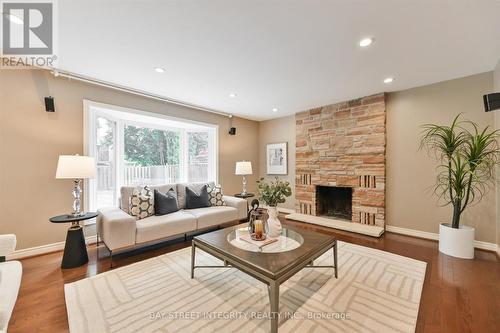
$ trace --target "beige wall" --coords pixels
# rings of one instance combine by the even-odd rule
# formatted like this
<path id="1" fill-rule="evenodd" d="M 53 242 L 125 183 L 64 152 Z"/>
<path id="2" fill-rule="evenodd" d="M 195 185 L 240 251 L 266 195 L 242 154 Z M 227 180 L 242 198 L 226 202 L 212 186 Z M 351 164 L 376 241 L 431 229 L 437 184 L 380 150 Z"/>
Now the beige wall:
<path id="1" fill-rule="evenodd" d="M 275 176 L 267 176 L 266 157 L 266 145 L 272 143 L 288 142 L 288 175 L 284 176 L 279 176 L 281 179 L 289 181 L 293 192 L 295 191 L 295 115 L 292 116 L 284 117 L 261 122 L 259 124 L 259 167 L 260 177 L 263 177 L 267 179 L 273 179 Z M 279 205 L 283 208 L 294 209 L 294 192 L 292 195 L 284 204 Z"/>
<path id="2" fill-rule="evenodd" d="M 106 103 L 219 125 L 219 180 L 228 195 L 241 191 L 241 178 L 234 175 L 235 162 L 239 160 L 249 160 L 258 166 L 258 122 L 237 118 L 233 119 L 233 125 L 237 127 L 237 136 L 231 136 L 227 134 L 229 122 L 227 117 L 169 104 L 92 85 L 60 78 L 55 78 L 44 71 L 12 70 L 1 70 L 0 76 L 0 234 L 15 233 L 18 238 L 18 249 L 20 249 L 64 241 L 67 225 L 50 224 L 48 217 L 68 212 L 72 203 L 71 190 L 72 184 L 71 180 L 54 180 L 58 154 L 83 154 L 83 113 L 82 100 L 86 99 Z M 55 97 L 56 113 L 48 113 L 44 111 L 43 97 L 50 95 Z M 255 191 L 256 175 L 249 178 L 249 189 Z M 85 233 L 92 234 L 91 228 Z"/>
<path id="3" fill-rule="evenodd" d="M 449 124 L 458 113 L 463 113 L 464 118 L 477 122 L 481 127 L 494 125 L 494 114 L 484 112 L 482 101 L 483 94 L 491 92 L 493 84 L 493 73 L 490 72 L 389 94 L 387 101 L 387 225 L 437 233 L 440 222 L 449 222 L 452 212 L 450 207 L 440 207 L 429 189 L 433 186 L 436 174 L 436 165 L 426 153 L 418 151 L 419 126 L 426 123 Z M 486 198 L 479 204 L 466 210 L 461 222 L 476 227 L 476 240 L 495 243 L 496 226 L 495 193 L 493 189 Z"/>

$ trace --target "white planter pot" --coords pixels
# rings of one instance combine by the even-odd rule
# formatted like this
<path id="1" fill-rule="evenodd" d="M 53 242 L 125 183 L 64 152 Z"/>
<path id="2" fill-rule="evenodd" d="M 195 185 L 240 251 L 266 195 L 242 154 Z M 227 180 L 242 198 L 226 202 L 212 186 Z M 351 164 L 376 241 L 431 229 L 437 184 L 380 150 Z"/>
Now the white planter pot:
<path id="1" fill-rule="evenodd" d="M 276 238 L 280 235 L 282 230 L 282 226 L 278 218 L 278 216 L 277 207 L 268 207 L 267 210 L 268 216 L 269 216 L 267 221 L 268 229 L 268 236 L 272 238 Z"/>
<path id="2" fill-rule="evenodd" d="M 459 229 L 452 228 L 450 224 L 441 223 L 439 230 L 439 252 L 455 257 L 466 259 L 474 259 L 474 249 L 475 229 L 472 227 L 464 225 L 460 225 Z"/>

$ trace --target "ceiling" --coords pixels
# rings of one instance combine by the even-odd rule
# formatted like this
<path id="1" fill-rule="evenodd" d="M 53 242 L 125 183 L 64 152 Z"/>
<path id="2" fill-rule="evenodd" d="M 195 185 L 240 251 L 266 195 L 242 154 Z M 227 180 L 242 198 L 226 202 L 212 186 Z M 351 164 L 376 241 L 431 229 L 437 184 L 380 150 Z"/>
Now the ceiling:
<path id="1" fill-rule="evenodd" d="M 329 0 L 212 0 L 208 1 L 168 0 L 145 1 L 127 0 L 58 0 L 58 45 L 59 69 L 118 84 L 251 119 L 262 120 L 288 115 L 311 108 L 380 92 L 400 90 L 492 70 L 500 56 L 500 1 L 496 0 Z M 369 48 L 359 48 L 359 40 L 367 36 L 376 38 Z M 383 79 L 395 76 L 394 83 L 384 84 Z M 153 67 L 164 67 L 165 73 L 154 72 Z M 237 97 L 228 97 L 235 92 Z"/>

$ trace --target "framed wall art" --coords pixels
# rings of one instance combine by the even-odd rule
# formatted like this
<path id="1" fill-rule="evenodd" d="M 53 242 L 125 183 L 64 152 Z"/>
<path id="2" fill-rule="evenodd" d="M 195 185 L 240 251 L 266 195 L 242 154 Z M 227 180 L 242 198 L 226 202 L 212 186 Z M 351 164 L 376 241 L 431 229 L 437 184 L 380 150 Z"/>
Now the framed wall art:
<path id="1" fill-rule="evenodd" d="M 281 143 L 269 144 L 267 146 L 266 152 L 267 160 L 267 175 L 287 175 L 287 143 L 285 142 Z"/>

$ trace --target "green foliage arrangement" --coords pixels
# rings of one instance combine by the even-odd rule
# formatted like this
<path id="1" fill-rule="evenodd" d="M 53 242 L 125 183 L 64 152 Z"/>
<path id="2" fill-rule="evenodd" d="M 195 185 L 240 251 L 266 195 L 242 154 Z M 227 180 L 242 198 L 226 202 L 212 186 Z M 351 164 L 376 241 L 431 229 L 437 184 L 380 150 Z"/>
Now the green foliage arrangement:
<path id="1" fill-rule="evenodd" d="M 257 181 L 259 193 L 259 199 L 266 203 L 269 207 L 276 207 L 280 203 L 284 203 L 287 197 L 291 196 L 292 192 L 289 182 L 280 180 L 278 177 L 275 177 L 275 181 L 267 182 L 262 178 Z"/>
<path id="2" fill-rule="evenodd" d="M 487 191 L 494 183 L 495 166 L 499 163 L 500 151 L 497 140 L 500 133 L 487 127 L 480 131 L 477 124 L 471 121 L 461 121 L 459 114 L 453 121 L 450 127 L 432 124 L 423 125 L 420 147 L 431 153 L 439 163 L 437 177 L 434 192 L 440 199 L 444 199 L 446 205 L 453 205 L 452 228 L 459 228 L 461 215 L 468 206 L 475 202 L 479 202 Z"/>

